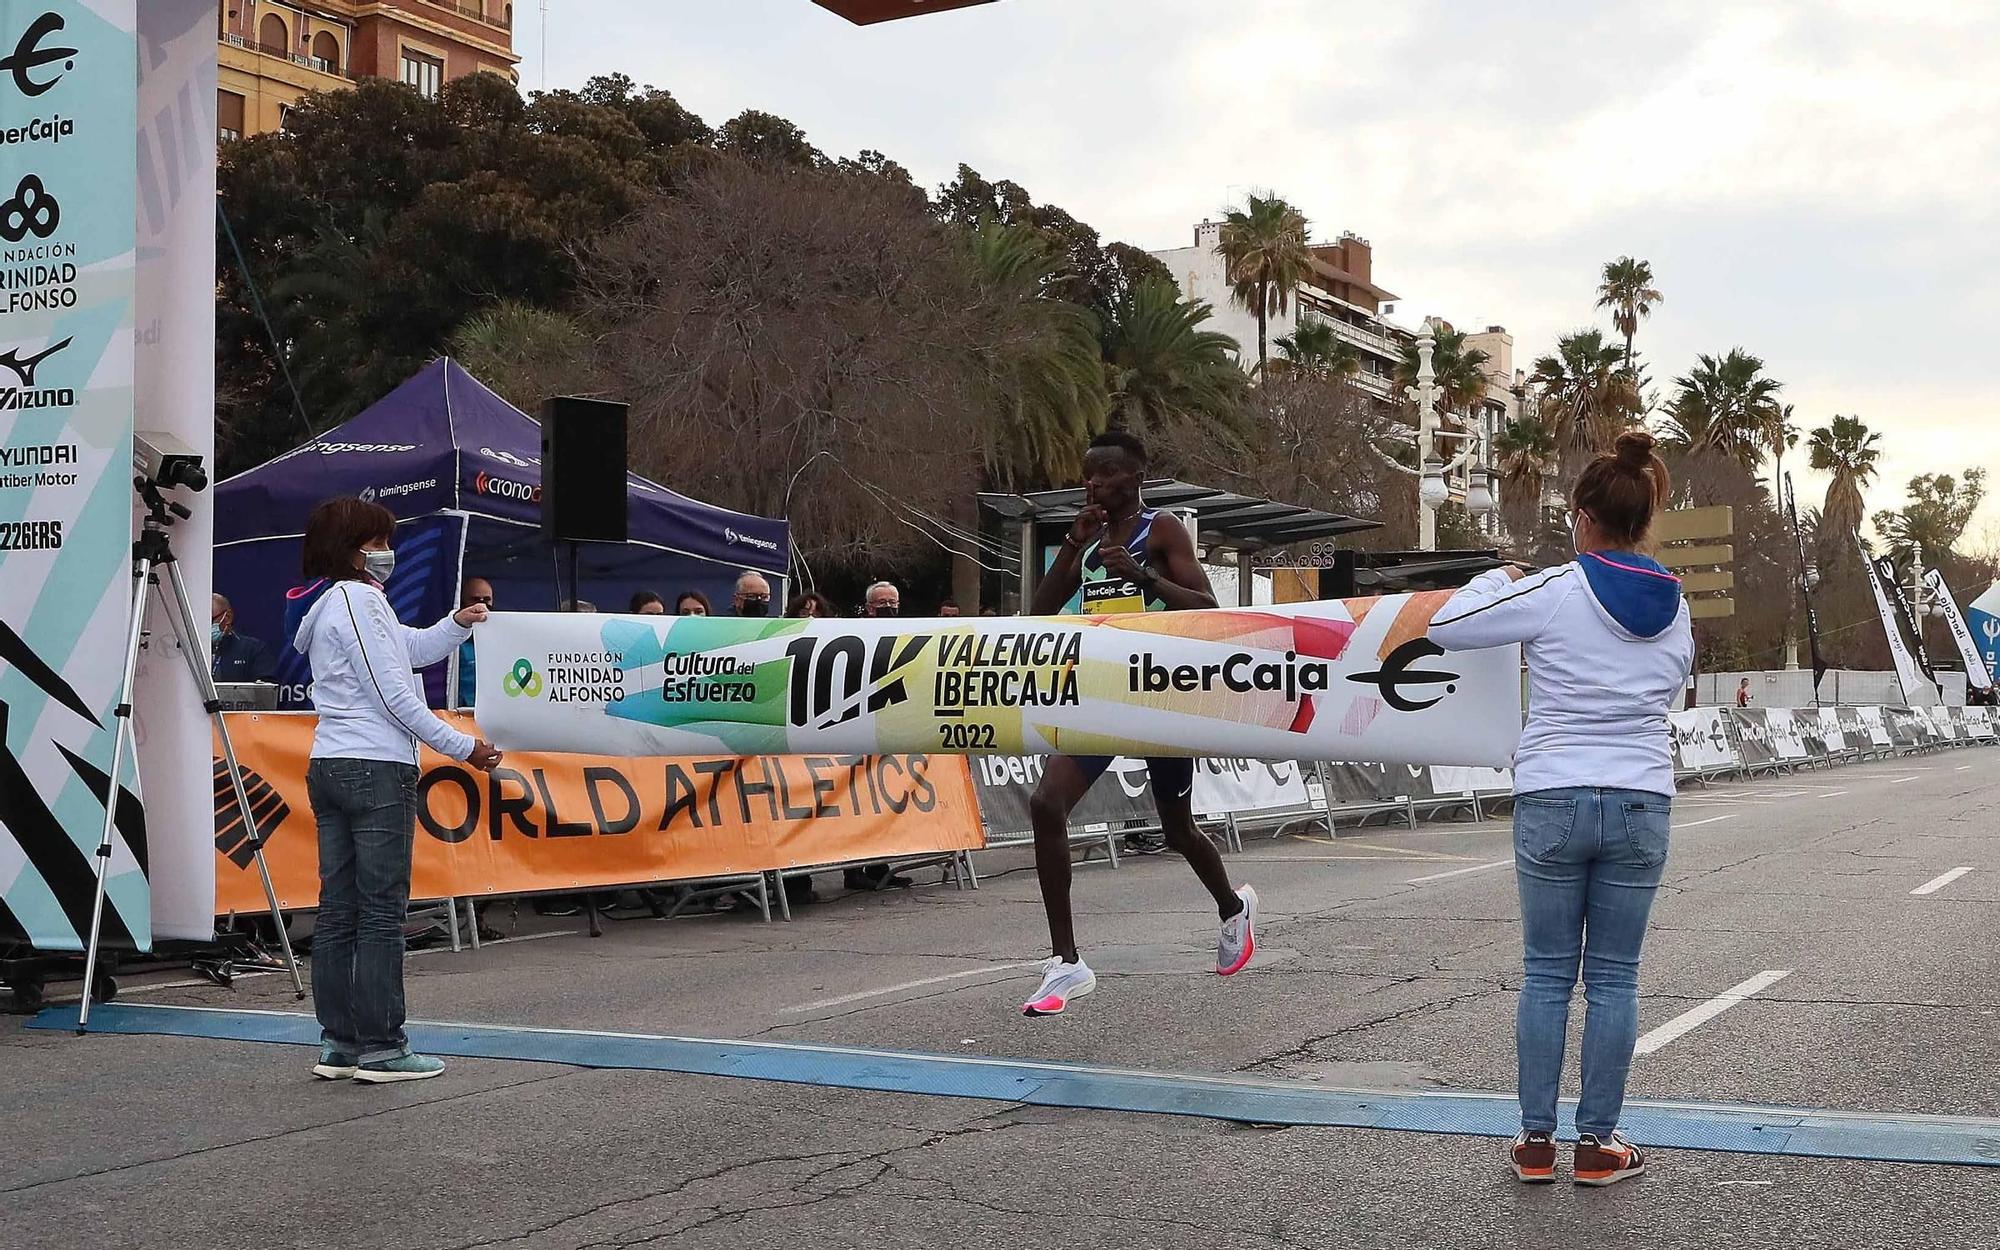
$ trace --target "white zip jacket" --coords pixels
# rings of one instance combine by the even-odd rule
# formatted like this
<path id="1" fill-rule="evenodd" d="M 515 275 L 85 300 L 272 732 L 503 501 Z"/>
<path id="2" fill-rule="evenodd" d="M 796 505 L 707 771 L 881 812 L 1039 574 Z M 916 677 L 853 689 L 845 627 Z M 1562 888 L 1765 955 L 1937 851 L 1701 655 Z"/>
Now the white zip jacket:
<path id="1" fill-rule="evenodd" d="M 1626 551 L 1589 552 L 1568 564 L 1512 581 L 1502 569 L 1482 574 L 1460 590 L 1436 615 L 1427 635 L 1446 650 L 1466 650 L 1522 643 L 1529 677 L 1529 713 L 1514 760 L 1514 789 L 1519 794 L 1573 787 L 1630 789 L 1672 796 L 1675 792 L 1668 711 L 1683 690 L 1693 659 L 1692 633 L 1679 581 L 1651 558 Z"/>
<path id="2" fill-rule="evenodd" d="M 294 639 L 294 646 L 308 658 L 313 676 L 313 697 L 319 718 L 311 754 L 312 758 L 353 758 L 417 764 L 418 739 L 449 759 L 468 759 L 476 740 L 437 717 L 429 707 L 413 670 L 444 660 L 472 633 L 449 616 L 424 630 L 401 625 L 381 588 L 368 580 L 343 580 L 325 590 L 307 612 Z"/>

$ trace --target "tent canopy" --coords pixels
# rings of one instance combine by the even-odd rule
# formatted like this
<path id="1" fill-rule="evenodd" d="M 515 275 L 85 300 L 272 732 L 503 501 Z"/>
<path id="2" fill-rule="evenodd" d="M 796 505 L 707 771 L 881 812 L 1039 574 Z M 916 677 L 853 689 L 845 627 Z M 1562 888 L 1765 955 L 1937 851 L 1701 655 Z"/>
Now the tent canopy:
<path id="1" fill-rule="evenodd" d="M 500 610 L 553 610 L 569 587 L 567 554 L 541 532 L 541 427 L 448 359 L 439 358 L 363 413 L 303 445 L 217 486 L 215 587 L 232 602 L 239 632 L 266 642 L 278 659 L 281 707 L 305 706 L 308 673 L 282 633 L 284 591 L 299 581 L 300 541 L 311 509 L 327 498 L 349 494 L 378 502 L 397 515 L 397 568 L 386 589 L 401 620 L 426 624 L 458 606 L 460 581 L 474 575 L 490 581 Z M 581 596 L 605 611 L 624 611 L 634 591 L 653 591 L 671 602 L 682 591 L 700 591 L 722 608 L 740 571 L 766 573 L 780 602 L 790 553 L 787 523 L 717 508 L 628 473 L 628 543 L 580 543 L 575 554 Z M 443 669 L 425 676 L 434 705 L 450 701 Z"/>
<path id="2" fill-rule="evenodd" d="M 450 511 L 515 526 L 540 527 L 541 437 L 540 424 L 500 398 L 449 358 L 440 358 L 359 415 L 294 450 L 221 483 L 217 489 L 216 545 L 302 534 L 309 511 L 323 499 L 343 494 L 376 500 L 405 520 Z M 697 501 L 634 474 L 627 475 L 631 543 L 782 576 L 790 556 L 786 522 L 737 513 Z"/>

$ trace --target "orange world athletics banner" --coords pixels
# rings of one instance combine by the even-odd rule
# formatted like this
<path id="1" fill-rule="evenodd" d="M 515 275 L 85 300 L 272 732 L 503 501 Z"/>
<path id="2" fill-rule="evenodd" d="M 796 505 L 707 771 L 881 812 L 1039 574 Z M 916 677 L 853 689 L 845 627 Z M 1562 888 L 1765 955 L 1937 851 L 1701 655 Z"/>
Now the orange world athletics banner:
<path id="1" fill-rule="evenodd" d="M 411 895 L 420 899 L 567 890 L 739 874 L 881 857 L 981 848 L 984 841 L 971 772 L 964 757 L 934 755 L 629 758 L 511 753 L 490 776 L 424 750 L 420 765 Z M 316 718 L 308 714 L 231 713 L 226 717 L 282 907 L 315 907 L 318 887 L 316 834 L 305 779 Z M 215 744 L 217 913 L 260 912 L 268 907 L 222 762 Z M 478 733 L 469 715 L 444 714 L 467 733 Z"/>

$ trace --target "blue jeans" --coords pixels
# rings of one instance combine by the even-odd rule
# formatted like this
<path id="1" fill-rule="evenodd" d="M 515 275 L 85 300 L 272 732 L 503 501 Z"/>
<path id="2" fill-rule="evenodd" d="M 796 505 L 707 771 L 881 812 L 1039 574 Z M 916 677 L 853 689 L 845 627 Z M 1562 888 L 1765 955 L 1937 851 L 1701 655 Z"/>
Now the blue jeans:
<path id="1" fill-rule="evenodd" d="M 1670 798 L 1653 792 L 1572 787 L 1517 796 L 1514 821 L 1517 875 L 1523 923 L 1525 977 L 1517 1012 L 1519 1098 L 1524 1129 L 1555 1132 L 1569 1006 L 1581 965 L 1588 1006 L 1583 1036 L 1581 1096 L 1576 1117 L 1577 1132 L 1608 1136 L 1618 1124 L 1637 1033 L 1637 979 L 1642 943 L 1667 854 L 1670 823 Z"/>
<path id="2" fill-rule="evenodd" d="M 324 1041 L 341 1054 L 369 1062 L 395 1058 L 408 1052 L 403 981 L 404 927 L 410 893 L 417 771 L 413 765 L 353 758 L 312 759 L 307 772 L 308 791 L 317 826 L 321 890 L 311 952 L 313 1000 Z"/>

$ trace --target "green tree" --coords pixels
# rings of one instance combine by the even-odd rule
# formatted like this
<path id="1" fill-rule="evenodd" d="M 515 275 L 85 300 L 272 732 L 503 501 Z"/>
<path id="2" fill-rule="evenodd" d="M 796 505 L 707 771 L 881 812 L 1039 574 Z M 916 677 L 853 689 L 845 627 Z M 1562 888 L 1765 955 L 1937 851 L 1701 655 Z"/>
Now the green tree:
<path id="1" fill-rule="evenodd" d="M 1961 476 L 1927 473 L 1912 478 L 1907 486 L 1907 500 L 1901 509 L 1878 511 L 1873 518 L 1874 528 L 1898 563 L 1913 560 L 1935 561 L 1951 553 L 1985 495 L 1985 468 L 1971 468 Z"/>
<path id="2" fill-rule="evenodd" d="M 1628 428 L 1640 413 L 1640 397 L 1633 373 L 1622 366 L 1618 346 L 1605 342 L 1601 332 L 1592 328 L 1559 338 L 1556 353 L 1536 359 L 1529 381 L 1538 389 L 1540 412 L 1551 436 L 1557 441 L 1566 475 L 1577 470 L 1592 456 L 1610 450 L 1619 433 Z"/>
<path id="3" fill-rule="evenodd" d="M 1214 312 L 1205 302 L 1183 302 L 1173 281 L 1154 277 L 1137 285 L 1120 303 L 1103 329 L 1102 343 L 1113 423 L 1168 446 L 1206 440 L 1221 447 L 1240 446 L 1250 431 L 1244 402 L 1248 381 L 1235 360 L 1240 345 L 1226 334 L 1202 328 Z"/>
<path id="4" fill-rule="evenodd" d="M 1057 293 L 1062 298 L 1088 307 L 1101 322 L 1110 320 L 1122 299 L 1141 282 L 1156 278 L 1171 281 L 1173 277 L 1162 263 L 1141 249 L 1122 242 L 1103 243 L 1097 231 L 1055 205 L 1037 204 L 1025 189 L 1012 181 L 989 182 L 968 166 L 960 164 L 955 181 L 939 186 L 932 200 L 933 212 L 945 221 L 969 230 L 988 222 L 1031 225 L 1062 250 L 1065 262 Z"/>
<path id="5" fill-rule="evenodd" d="M 1669 406 L 1664 439 L 1671 446 L 1689 451 L 1712 450 L 1725 454 L 1753 472 L 1761 463 L 1766 440 L 1765 433 L 1774 419 L 1781 383 L 1763 373 L 1763 360 L 1734 347 L 1723 358 L 1700 354 L 1696 368 L 1675 380 L 1676 393 Z"/>
<path id="6" fill-rule="evenodd" d="M 1633 344 L 1640 322 L 1648 317 L 1653 306 L 1663 300 L 1663 294 L 1653 286 L 1655 279 L 1649 262 L 1625 255 L 1604 265 L 1598 290 L 1597 308 L 1611 308 L 1614 327 L 1625 339 L 1624 367 L 1627 372 L 1633 371 L 1634 357 Z"/>
<path id="7" fill-rule="evenodd" d="M 973 233 L 972 245 L 978 283 L 998 305 L 1000 333 L 988 355 L 995 396 L 995 413 L 982 426 L 981 449 L 990 481 L 1002 487 L 1016 490 L 1077 478 L 1083 450 L 1089 439 L 1104 429 L 1109 405 L 1095 319 L 1087 309 L 1051 293 L 1064 273 L 1062 253 L 1033 226 L 989 223 Z"/>
<path id="8" fill-rule="evenodd" d="M 1311 260 L 1307 239 L 1308 222 L 1296 208 L 1277 196 L 1261 197 L 1251 194 L 1244 208 L 1226 209 L 1219 233 L 1219 249 L 1234 299 L 1256 317 L 1258 328 L 1257 374 L 1261 379 L 1268 363 L 1268 321 L 1271 314 L 1285 315 L 1298 284 L 1310 270 Z"/>
<path id="9" fill-rule="evenodd" d="M 1276 341 L 1283 363 L 1289 370 L 1315 377 L 1343 380 L 1358 376 L 1363 367 L 1359 352 L 1353 345 L 1339 338 L 1329 323 L 1317 319 L 1300 322 L 1293 334 L 1279 337 Z"/>
<path id="10" fill-rule="evenodd" d="M 670 176 L 668 155 L 623 110 L 562 93 L 524 102 L 509 83 L 493 75 L 468 75 L 429 100 L 402 84 L 371 79 L 345 91 L 307 96 L 289 115 L 285 131 L 226 145 L 219 168 L 220 198 L 229 233 L 219 244 L 217 328 L 218 439 L 224 473 L 248 467 L 361 410 L 445 348 L 449 335 L 470 315 L 502 298 L 560 308 L 575 289 L 577 249 L 627 214 Z"/>
<path id="11" fill-rule="evenodd" d="M 1813 469 L 1831 475 L 1822 507 L 1820 533 L 1849 546 L 1865 514 L 1863 491 L 1878 477 L 1881 434 L 1870 430 L 1859 417 L 1836 415 L 1829 424 L 1810 431 L 1807 460 Z"/>
<path id="12" fill-rule="evenodd" d="M 513 300 L 503 300 L 467 319 L 449 339 L 449 352 L 465 369 L 514 406 L 532 415 L 548 397 L 576 390 L 578 362 L 587 358 L 592 347 L 590 335 L 576 317 Z"/>
<path id="13" fill-rule="evenodd" d="M 802 129 L 784 118 L 750 108 L 725 123 L 716 132 L 715 146 L 721 151 L 748 159 L 795 166 L 814 167 L 826 162 L 824 155 L 808 141 Z"/>

